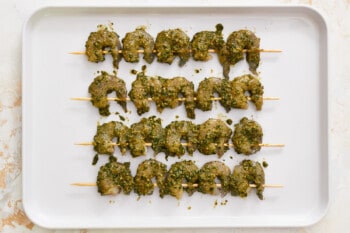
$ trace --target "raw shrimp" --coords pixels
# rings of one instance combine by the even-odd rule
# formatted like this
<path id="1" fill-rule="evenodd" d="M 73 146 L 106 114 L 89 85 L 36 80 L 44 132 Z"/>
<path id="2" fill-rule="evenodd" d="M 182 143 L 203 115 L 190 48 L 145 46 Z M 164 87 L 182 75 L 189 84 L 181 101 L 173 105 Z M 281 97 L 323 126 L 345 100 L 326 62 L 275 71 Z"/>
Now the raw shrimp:
<path id="1" fill-rule="evenodd" d="M 148 33 L 146 32 L 144 27 L 139 27 L 134 30 L 136 31 L 126 33 L 125 37 L 122 39 L 123 47 L 123 56 L 125 61 L 130 62 L 138 62 L 139 60 L 139 53 L 138 51 L 141 47 L 144 51 L 144 55 L 143 58 L 147 63 L 151 64 L 154 60 L 155 56 L 153 52 L 154 48 L 154 40 L 152 36 Z"/>
<path id="2" fill-rule="evenodd" d="M 106 51 L 110 52 L 113 58 L 113 64 L 115 68 L 118 68 L 118 65 L 122 57 L 121 53 L 118 52 L 121 50 L 121 44 L 119 40 L 119 36 L 115 31 L 110 31 L 107 27 L 103 25 L 99 25 L 97 31 L 90 33 L 85 45 L 86 50 L 85 52 L 89 61 L 94 62 L 100 62 L 105 60 Z M 109 48 L 109 51 L 104 49 Z"/>
<path id="3" fill-rule="evenodd" d="M 157 51 L 157 58 L 158 62 L 171 64 L 173 61 L 176 55 L 180 58 L 179 66 L 183 66 L 190 58 L 190 39 L 185 32 L 180 29 L 171 29 L 162 31 L 157 35 L 155 43 L 155 48 Z"/>
<path id="4" fill-rule="evenodd" d="M 107 95 L 113 92 L 115 92 L 118 99 L 117 102 L 122 107 L 125 112 L 127 111 L 126 102 L 127 95 L 127 91 L 125 82 L 121 79 L 102 70 L 101 75 L 97 76 L 94 80 L 90 85 L 88 90 L 91 95 L 91 101 L 93 105 L 99 109 L 99 113 L 103 116 L 107 116 L 110 115 L 109 106 L 109 102 L 107 98 Z"/>

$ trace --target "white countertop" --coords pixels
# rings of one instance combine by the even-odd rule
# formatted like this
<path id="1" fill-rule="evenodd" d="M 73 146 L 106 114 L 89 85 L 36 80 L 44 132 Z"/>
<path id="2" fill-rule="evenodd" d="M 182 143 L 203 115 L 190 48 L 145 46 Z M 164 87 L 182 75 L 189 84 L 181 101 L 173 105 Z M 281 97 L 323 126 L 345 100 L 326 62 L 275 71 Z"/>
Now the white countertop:
<path id="1" fill-rule="evenodd" d="M 330 66 L 329 81 L 330 153 L 330 186 L 331 196 L 330 205 L 327 215 L 318 223 L 310 227 L 298 228 L 268 229 L 270 228 L 258 229 L 175 229 L 168 230 L 158 229 L 136 230 L 118 230 L 118 232 L 233 232 L 318 232 L 349 232 L 348 228 L 350 225 L 347 211 L 350 206 L 350 160 L 346 153 L 350 149 L 348 120 L 350 119 L 350 97 L 350 92 L 346 92 L 350 87 L 350 67 L 350 0 L 321 1 L 288 1 L 271 1 L 264 1 L 265 4 L 279 4 L 283 5 L 294 4 L 303 4 L 310 5 L 320 11 L 326 18 L 329 27 L 330 51 L 329 56 Z M 1 42 L 0 47 L 1 54 L 0 59 L 0 219 L 0 232 L 116 232 L 112 230 L 48 230 L 35 225 L 28 219 L 23 211 L 21 189 L 21 58 L 21 50 L 22 28 L 26 19 L 32 12 L 40 7 L 60 4 L 66 5 L 92 4 L 96 1 L 53 1 L 37 0 L 33 1 L 17 0 L 10 1 L 0 0 L 0 38 Z M 194 1 L 161 1 L 166 5 L 213 5 L 225 4 L 238 5 L 242 4 L 249 5 L 262 4 L 261 1 Z M 121 1 L 120 5 L 148 5 L 159 1 L 145 0 L 143 1 Z"/>

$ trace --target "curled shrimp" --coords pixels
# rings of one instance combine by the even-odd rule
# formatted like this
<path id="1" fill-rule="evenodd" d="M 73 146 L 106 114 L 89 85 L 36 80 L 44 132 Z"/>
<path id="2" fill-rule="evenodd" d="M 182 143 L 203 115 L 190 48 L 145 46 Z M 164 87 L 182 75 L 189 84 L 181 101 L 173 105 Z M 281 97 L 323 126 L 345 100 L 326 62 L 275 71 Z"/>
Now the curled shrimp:
<path id="1" fill-rule="evenodd" d="M 186 146 L 188 152 L 191 156 L 196 149 L 197 139 L 198 127 L 190 121 L 174 121 L 165 127 L 165 145 L 166 151 L 168 155 L 174 155 L 179 157 L 185 154 L 185 148 L 182 144 L 182 140 L 188 141 Z"/>
<path id="2" fill-rule="evenodd" d="M 155 57 L 154 52 L 153 54 L 154 46 L 154 40 L 152 36 L 148 33 L 146 32 L 144 27 L 138 27 L 132 32 L 128 32 L 122 40 L 123 46 L 123 56 L 125 61 L 130 62 L 138 62 L 139 60 L 139 54 L 138 49 L 143 48 L 144 50 L 144 54 L 143 58 L 148 64 L 152 63 Z"/>
<path id="3" fill-rule="evenodd" d="M 164 164 L 156 160 L 152 159 L 149 159 L 144 161 L 138 166 L 137 170 L 136 175 L 134 178 L 134 191 L 139 195 L 149 195 L 153 193 L 154 189 L 154 185 L 152 179 L 155 178 L 156 180 L 157 185 L 159 188 L 161 198 L 166 193 L 165 184 L 165 178 L 167 171 L 167 166 Z"/>
<path id="4" fill-rule="evenodd" d="M 98 192 L 102 195 L 115 195 L 121 192 L 125 194 L 129 194 L 133 189 L 133 178 L 131 174 L 130 167 L 130 162 L 122 163 L 117 162 L 114 160 L 112 160 L 105 165 L 100 167 L 97 178 L 97 182 Z"/>
<path id="5" fill-rule="evenodd" d="M 151 143 L 155 154 L 159 153 L 159 152 L 163 151 L 164 145 L 163 129 L 161 123 L 161 119 L 154 117 L 150 117 L 148 118 L 142 118 L 140 122 L 132 124 L 127 134 L 130 152 L 132 156 L 137 157 L 142 155 L 146 155 L 146 143 Z"/>
<path id="6" fill-rule="evenodd" d="M 213 154 L 217 154 L 220 158 L 228 149 L 228 143 L 232 133 L 232 131 L 222 120 L 209 118 L 210 119 L 201 124 L 200 125 L 198 131 L 198 150 L 203 154 L 208 155 Z"/>
<path id="7" fill-rule="evenodd" d="M 185 78 L 183 77 L 175 77 L 171 79 L 165 79 L 157 76 L 160 82 L 158 85 L 152 85 L 152 91 L 153 89 L 152 97 L 156 104 L 158 112 L 162 112 L 164 108 L 168 107 L 171 108 L 175 108 L 182 103 L 179 98 L 183 96 L 187 115 L 190 118 L 195 118 L 195 97 L 194 84 Z"/>
<path id="8" fill-rule="evenodd" d="M 261 148 L 260 144 L 262 143 L 263 133 L 261 126 L 256 122 L 245 117 L 240 120 L 240 122 L 234 125 L 234 133 L 232 138 L 232 142 L 234 146 L 235 151 L 239 154 L 250 155 L 255 153 L 259 151 Z"/>
<path id="9" fill-rule="evenodd" d="M 94 149 L 97 153 L 102 154 L 113 155 L 115 148 L 113 140 L 115 138 L 117 138 L 118 146 L 122 154 L 125 154 L 127 149 L 128 144 L 126 136 L 126 134 L 128 131 L 128 127 L 123 124 L 124 123 L 113 121 L 106 123 L 97 126 L 97 132 L 94 137 Z"/>
<path id="10" fill-rule="evenodd" d="M 103 116 L 107 116 L 110 115 L 109 106 L 109 102 L 107 98 L 107 95 L 113 92 L 115 92 L 118 98 L 117 103 L 122 107 L 125 112 L 127 111 L 126 102 L 127 95 L 127 91 L 125 82 L 121 79 L 102 70 L 101 75 L 97 76 L 94 80 L 90 85 L 88 90 L 91 95 L 91 101 L 93 105 L 99 109 L 99 113 Z"/>
<path id="11" fill-rule="evenodd" d="M 255 105 L 257 110 L 262 110 L 263 100 L 264 88 L 259 80 L 259 79 L 252 75 L 248 74 L 247 74 L 235 78 L 235 79 L 231 81 L 233 99 L 234 99 L 233 107 L 237 108 L 246 109 L 248 108 L 248 97 L 245 95 L 247 91 L 248 92 L 251 100 Z"/>
<path id="12" fill-rule="evenodd" d="M 216 31 L 203 31 L 196 33 L 193 37 L 191 41 L 192 56 L 194 60 L 199 61 L 206 61 L 210 59 L 211 59 L 211 56 L 208 52 L 209 49 L 215 49 L 216 51 L 220 51 L 224 45 L 225 43 L 222 33 L 223 29 L 223 25 L 221 24 L 217 24 L 216 27 Z"/>
<path id="13" fill-rule="evenodd" d="M 220 104 L 225 108 L 227 112 L 231 109 L 233 98 L 232 93 L 231 95 L 232 90 L 230 82 L 226 79 L 210 77 L 211 78 L 206 78 L 202 81 L 200 83 L 197 90 L 197 96 L 196 94 L 197 102 L 197 107 L 203 111 L 208 111 L 212 109 L 212 99 L 214 96 L 215 98 L 214 93 L 218 93 L 218 94 L 220 98 Z"/>
<path id="14" fill-rule="evenodd" d="M 221 191 L 222 196 L 226 195 L 229 190 L 230 180 L 230 171 L 229 167 L 222 162 L 218 161 L 213 161 L 205 163 L 199 171 L 199 180 L 198 191 L 207 194 L 216 195 L 220 193 Z M 216 184 L 216 178 L 220 180 L 221 184 L 221 188 L 218 188 Z"/>
<path id="15" fill-rule="evenodd" d="M 193 161 L 187 160 L 188 161 L 183 161 L 174 163 L 170 168 L 166 179 L 167 190 L 166 192 L 173 196 L 178 200 L 182 198 L 183 193 L 184 189 L 189 195 L 191 195 L 196 191 L 196 187 L 193 186 L 193 184 L 197 183 L 198 179 L 198 173 L 199 169 L 198 168 Z M 182 185 L 184 180 L 186 180 L 186 188 Z"/>
<path id="16" fill-rule="evenodd" d="M 149 98 L 151 94 L 150 92 L 151 90 L 148 77 L 143 73 L 145 72 L 138 72 L 137 77 L 133 83 L 132 81 L 132 87 L 129 93 L 129 96 L 131 100 L 134 104 L 137 110 L 137 113 L 140 115 L 150 110 L 149 102 L 148 98 Z"/>
<path id="17" fill-rule="evenodd" d="M 190 58 L 190 39 L 185 32 L 180 29 L 171 29 L 162 31 L 157 35 L 155 43 L 155 48 L 157 51 L 157 58 L 158 62 L 171 64 L 173 61 L 176 55 L 180 58 L 179 66 L 183 66 Z"/>
<path id="18" fill-rule="evenodd" d="M 265 176 L 263 168 L 259 162 L 255 162 L 250 160 L 243 160 L 240 164 L 235 166 L 232 173 L 231 177 L 230 186 L 231 194 L 234 196 L 246 197 L 250 189 L 250 184 L 256 184 L 256 192 L 258 196 L 262 201 L 265 181 Z"/>
<path id="19" fill-rule="evenodd" d="M 119 40 L 119 36 L 116 32 L 108 30 L 107 26 L 102 25 L 98 25 L 98 31 L 90 33 L 85 45 L 86 50 L 85 53 L 89 61 L 94 62 L 100 62 L 105 60 L 105 49 L 108 48 L 113 58 L 113 64 L 115 68 L 117 68 L 122 56 L 119 52 L 121 49 L 121 44 Z"/>
<path id="20" fill-rule="evenodd" d="M 257 74 L 257 69 L 259 65 L 260 59 L 260 54 L 259 50 L 260 44 L 260 39 L 252 32 L 248 30 L 238 30 L 240 31 L 235 31 L 231 33 L 227 39 L 225 46 L 220 50 L 219 55 L 219 59 L 223 67 L 223 73 L 225 78 L 229 78 L 230 65 L 234 65 L 244 58 L 244 54 L 243 50 L 246 49 L 251 50 L 246 53 L 246 59 L 249 65 L 249 69 L 253 74 Z"/>

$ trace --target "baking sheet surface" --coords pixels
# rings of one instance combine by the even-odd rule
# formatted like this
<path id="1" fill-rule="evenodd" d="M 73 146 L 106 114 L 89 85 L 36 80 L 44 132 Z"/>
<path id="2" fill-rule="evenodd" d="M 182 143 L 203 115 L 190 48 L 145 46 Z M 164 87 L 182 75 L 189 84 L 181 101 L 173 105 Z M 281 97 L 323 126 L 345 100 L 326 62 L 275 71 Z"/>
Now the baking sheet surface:
<path id="1" fill-rule="evenodd" d="M 244 227 L 267 226 L 301 226 L 314 223 L 324 215 L 328 204 L 328 174 L 327 45 L 327 29 L 321 16 L 312 9 L 303 7 L 261 7 L 185 8 L 53 7 L 40 10 L 29 19 L 23 33 L 23 199 L 26 212 L 35 223 L 50 228 L 127 228 L 150 227 Z M 139 26 L 146 26 L 149 33 L 155 37 L 162 29 L 181 28 L 192 38 L 195 32 L 206 30 L 214 30 L 217 23 L 223 23 L 225 39 L 233 31 L 245 28 L 254 31 L 261 39 L 261 49 L 282 49 L 283 53 L 262 53 L 259 73 L 266 96 L 280 97 L 280 101 L 265 101 L 262 111 L 256 111 L 251 104 L 248 110 L 232 110 L 227 114 L 219 104 L 215 104 L 211 112 L 196 111 L 195 122 L 200 123 L 211 117 L 225 120 L 231 118 L 235 124 L 244 116 L 258 121 L 264 129 L 264 143 L 285 143 L 285 148 L 264 148 L 258 153 L 248 158 L 262 162 L 266 160 L 269 165 L 265 171 L 267 184 L 284 184 L 284 189 L 265 189 L 263 202 L 258 199 L 253 190 L 245 200 L 228 195 L 224 197 L 204 195 L 197 193 L 190 197 L 186 195 L 179 201 L 169 195 L 161 199 L 157 191 L 152 195 L 139 198 L 135 195 L 100 196 L 95 187 L 76 187 L 69 184 L 76 182 L 95 182 L 99 167 L 108 161 L 103 155 L 96 166 L 91 166 L 94 153 L 92 147 L 74 146 L 76 142 L 91 141 L 95 133 L 97 124 L 120 119 L 116 114 L 106 118 L 100 117 L 97 110 L 88 102 L 70 101 L 71 97 L 88 96 L 87 88 L 99 70 L 114 71 L 109 55 L 104 63 L 89 63 L 84 55 L 69 55 L 70 51 L 84 51 L 86 40 L 90 32 L 95 31 L 97 25 L 113 23 L 114 30 L 122 37 Z M 178 59 L 171 65 L 154 62 L 147 66 L 147 74 L 168 77 L 183 76 L 194 82 L 195 86 L 206 77 L 222 77 L 222 69 L 215 55 L 209 62 L 197 62 L 190 60 L 182 69 L 177 66 Z M 185 156 L 180 159 L 193 159 L 200 166 L 211 159 L 223 161 L 232 168 L 247 156 L 237 155 L 231 148 L 220 160 L 216 155 L 205 156 L 196 152 L 193 157 Z M 187 120 L 183 105 L 173 110 L 167 109 L 161 114 L 157 113 L 153 104 L 151 111 L 143 116 L 155 115 L 163 119 L 163 127 L 174 120 Z M 145 62 L 141 59 L 140 63 L 132 64 L 121 61 L 118 76 L 126 80 L 128 91 L 135 76 L 129 72 L 133 69 L 140 71 Z M 130 101 L 128 107 L 132 113 L 123 113 L 121 107 L 111 103 L 111 112 L 118 112 L 126 118 L 125 124 L 129 125 L 140 120 L 133 105 Z M 133 171 L 142 160 L 153 157 L 150 149 L 146 157 L 132 158 L 129 154 L 120 156 L 117 149 L 115 154 L 119 161 L 130 161 Z M 250 72 L 245 62 L 241 62 L 231 69 L 230 78 Z M 164 154 L 158 154 L 157 159 L 170 165 L 180 160 L 176 158 L 165 159 Z"/>

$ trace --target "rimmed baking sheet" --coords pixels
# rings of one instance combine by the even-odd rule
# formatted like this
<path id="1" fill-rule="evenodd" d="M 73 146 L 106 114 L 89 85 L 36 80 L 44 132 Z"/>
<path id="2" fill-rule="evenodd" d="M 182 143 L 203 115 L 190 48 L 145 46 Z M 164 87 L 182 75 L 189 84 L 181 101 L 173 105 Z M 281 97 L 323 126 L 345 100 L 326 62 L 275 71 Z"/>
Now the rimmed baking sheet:
<path id="1" fill-rule="evenodd" d="M 327 80 L 328 76 L 327 27 L 319 13 L 308 7 L 177 7 L 173 8 L 159 7 L 138 8 L 134 7 L 102 7 L 51 7 L 42 9 L 33 14 L 26 24 L 23 34 L 23 199 L 26 214 L 36 223 L 47 228 L 130 228 L 153 227 L 217 227 L 300 226 L 312 224 L 323 216 L 328 206 L 328 111 Z M 261 48 L 284 50 L 278 54 L 262 54 L 259 75 L 265 88 L 265 96 L 280 96 L 280 101 L 265 101 L 262 111 L 256 111 L 252 106 L 247 110 L 232 110 L 227 114 L 217 103 L 211 112 L 196 111 L 196 122 L 200 123 L 209 118 L 232 119 L 235 124 L 244 116 L 252 118 L 260 123 L 264 130 L 264 143 L 285 143 L 285 148 L 264 148 L 258 153 L 248 158 L 259 161 L 265 160 L 270 164 L 266 171 L 266 182 L 283 184 L 285 188 L 265 190 L 265 200 L 259 200 L 253 192 L 245 199 L 229 196 L 222 197 L 204 195 L 197 193 L 190 197 L 186 195 L 179 201 L 169 196 L 162 199 L 155 193 L 150 196 L 138 198 L 136 194 L 100 197 L 95 187 L 77 187 L 69 185 L 74 182 L 95 182 L 98 168 L 108 160 L 102 156 L 96 166 L 90 166 L 94 152 L 92 148 L 74 146 L 75 142 L 92 140 L 97 124 L 118 118 L 117 114 L 107 118 L 100 117 L 97 110 L 88 102 L 75 102 L 68 99 L 72 97 L 88 96 L 87 89 L 99 70 L 113 71 L 111 57 L 107 58 L 105 62 L 96 64 L 88 62 L 85 56 L 69 55 L 69 51 L 84 50 L 85 41 L 91 31 L 95 31 L 97 25 L 113 23 L 115 31 L 123 38 L 126 33 L 141 25 L 146 26 L 151 35 L 155 36 L 161 30 L 180 27 L 191 37 L 196 32 L 203 30 L 214 30 L 216 23 L 223 23 L 225 39 L 233 31 L 245 28 L 252 30 L 261 38 Z M 177 60 L 171 65 L 155 63 L 147 66 L 147 74 L 168 77 L 183 76 L 193 81 L 196 87 L 206 77 L 214 76 L 222 77 L 222 69 L 214 55 L 212 60 L 205 62 L 190 61 L 182 68 L 177 67 Z M 156 115 L 163 119 L 163 126 L 175 119 L 187 119 L 183 107 L 158 113 L 152 104 L 152 111 L 144 116 Z M 126 81 L 129 90 L 135 76 L 129 73 L 133 69 L 140 70 L 144 62 L 133 64 L 122 61 L 117 75 Z M 129 125 L 140 120 L 131 102 L 127 104 L 132 113 L 124 114 L 119 106 L 112 104 L 112 110 L 120 112 L 127 119 L 125 123 Z M 230 150 L 220 159 L 231 167 L 246 158 Z M 134 159 L 129 155 L 121 156 L 116 153 L 119 161 L 131 161 L 133 171 L 143 159 L 152 157 L 151 150 L 146 157 Z M 209 160 L 219 160 L 216 156 L 203 156 L 196 152 L 192 157 L 186 156 L 181 159 L 193 159 L 200 165 Z M 245 62 L 231 68 L 230 78 L 249 72 Z M 179 159 L 170 157 L 167 162 L 161 153 L 156 158 L 170 165 Z"/>

